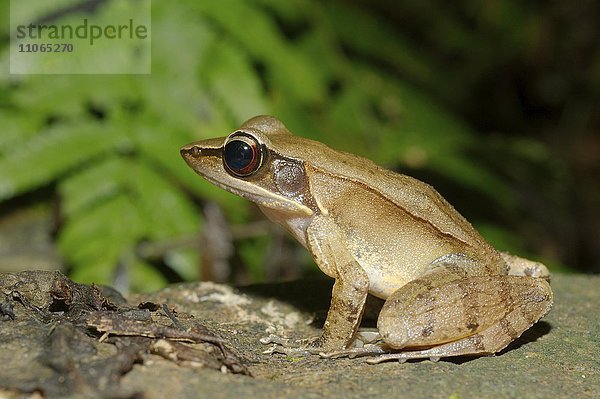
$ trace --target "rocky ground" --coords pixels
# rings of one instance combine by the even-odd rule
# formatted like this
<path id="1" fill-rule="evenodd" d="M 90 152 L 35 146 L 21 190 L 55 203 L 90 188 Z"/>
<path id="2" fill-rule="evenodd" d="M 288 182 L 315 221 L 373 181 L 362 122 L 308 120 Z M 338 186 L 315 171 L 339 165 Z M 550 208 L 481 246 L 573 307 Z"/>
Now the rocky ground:
<path id="1" fill-rule="evenodd" d="M 0 274 L 0 388 L 0 397 L 99 398 L 189 398 L 199 397 L 226 398 L 256 397 L 265 398 L 325 398 L 329 397 L 370 398 L 426 397 L 431 398 L 594 398 L 600 396 L 600 290 L 600 276 L 554 275 L 552 283 L 555 294 L 555 304 L 550 314 L 497 356 L 430 361 L 394 362 L 370 365 L 362 359 L 322 359 L 317 356 L 303 358 L 262 354 L 269 347 L 259 343 L 259 338 L 272 333 L 297 338 L 317 335 L 328 306 L 331 280 L 313 280 L 238 288 L 206 282 L 175 285 L 158 292 L 125 299 L 109 288 L 75 284 L 58 272 L 22 272 Z M 374 323 L 368 316 L 363 323 L 367 328 Z M 377 305 L 374 301 L 371 311 L 376 315 Z"/>

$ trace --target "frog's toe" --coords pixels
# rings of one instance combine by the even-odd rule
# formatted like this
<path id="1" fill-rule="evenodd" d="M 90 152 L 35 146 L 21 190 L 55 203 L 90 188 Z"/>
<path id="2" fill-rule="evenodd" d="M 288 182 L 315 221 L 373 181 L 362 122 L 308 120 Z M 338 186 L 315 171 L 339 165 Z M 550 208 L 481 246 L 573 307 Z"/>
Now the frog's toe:
<path id="1" fill-rule="evenodd" d="M 284 338 L 271 334 L 268 336 L 260 339 L 261 343 L 266 345 L 273 344 L 271 348 L 263 352 L 265 354 L 271 354 L 278 353 L 296 357 L 307 356 L 314 354 L 318 354 L 323 349 L 313 343 L 317 342 L 319 337 L 297 340 Z"/>
<path id="2" fill-rule="evenodd" d="M 289 339 L 286 339 L 273 334 L 271 334 L 266 337 L 260 338 L 259 341 L 263 344 L 267 345 L 270 344 L 274 344 L 283 346 L 287 346 L 290 341 Z"/>
<path id="3" fill-rule="evenodd" d="M 385 348 L 378 344 L 366 344 L 361 347 L 356 347 L 338 351 L 324 352 L 319 352 L 320 357 L 329 359 L 345 357 L 351 358 L 380 355 L 388 352 Z"/>
<path id="4" fill-rule="evenodd" d="M 399 363 L 404 363 L 410 358 L 405 356 L 401 353 L 388 353 L 386 354 L 382 354 L 382 355 L 367 359 L 367 363 L 372 364 L 378 364 L 384 362 L 396 360 Z"/>
<path id="5" fill-rule="evenodd" d="M 286 355 L 292 357 L 304 357 L 312 355 L 318 352 L 309 348 L 290 348 L 275 344 L 270 349 L 263 351 L 263 354 L 267 354 L 271 355 L 277 353 Z"/>
<path id="6" fill-rule="evenodd" d="M 319 337 L 310 338 L 306 339 L 293 339 L 283 338 L 273 334 L 270 334 L 269 336 L 261 338 L 259 341 L 263 344 L 267 345 L 270 344 L 275 344 L 287 348 L 296 348 L 309 347 L 313 342 L 317 341 Z"/>
<path id="7" fill-rule="evenodd" d="M 422 351 L 411 351 L 397 352 L 385 353 L 367 360 L 367 363 L 372 364 L 376 364 L 389 361 L 396 361 L 400 363 L 404 363 L 410 359 L 428 359 L 432 362 L 438 362 L 443 356 L 439 354 L 433 354 L 427 350 Z"/>

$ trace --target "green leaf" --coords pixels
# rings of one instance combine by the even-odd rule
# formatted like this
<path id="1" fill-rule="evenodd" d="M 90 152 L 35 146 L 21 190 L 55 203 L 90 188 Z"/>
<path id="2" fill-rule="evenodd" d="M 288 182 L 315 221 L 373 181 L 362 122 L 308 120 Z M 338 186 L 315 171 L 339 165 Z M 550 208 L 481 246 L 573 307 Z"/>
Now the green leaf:
<path id="1" fill-rule="evenodd" d="M 127 178 L 129 188 L 132 190 L 139 208 L 143 214 L 145 223 L 151 227 L 159 226 L 159 228 L 149 229 L 150 239 L 159 239 L 197 231 L 200 229 L 200 219 L 193 205 L 186 196 L 160 174 L 155 171 L 148 160 L 141 159 L 136 162 L 130 164 L 129 171 Z"/>
<path id="2" fill-rule="evenodd" d="M 64 213 L 68 217 L 77 217 L 77 214 L 83 212 L 96 205 L 96 203 L 115 195 L 119 192 L 122 181 L 128 172 L 127 163 L 117 157 L 111 157 L 75 173 L 62 180 L 59 186 L 59 190 L 63 200 L 62 204 Z"/>
<path id="3" fill-rule="evenodd" d="M 380 136 L 372 134 L 373 129 L 376 129 L 377 122 L 371 113 L 371 96 L 366 87 L 367 83 L 362 85 L 355 85 L 349 86 L 339 95 L 337 100 L 331 107 L 327 117 L 330 129 L 325 133 L 325 137 L 331 141 L 335 141 L 335 136 L 341 131 L 345 132 L 344 140 L 338 149 L 364 156 L 374 159 L 377 154 L 377 146 Z"/>
<path id="4" fill-rule="evenodd" d="M 128 177 L 128 185 L 134 193 L 137 207 L 142 217 L 146 238 L 156 242 L 167 239 L 191 235 L 200 231 L 200 215 L 191 202 L 185 195 L 158 173 L 154 171 L 150 164 L 141 160 L 131 165 Z M 168 265 L 186 280 L 196 279 L 198 275 L 198 257 L 184 256 L 182 250 L 176 249 L 170 251 L 165 259 Z"/>
<path id="5" fill-rule="evenodd" d="M 224 105 L 235 120 L 242 121 L 256 115 L 269 113 L 257 75 L 243 54 L 242 50 L 233 46 L 226 41 L 220 41 L 213 44 L 210 51 L 207 55 L 201 70 L 201 76 L 205 84 Z"/>
<path id="6" fill-rule="evenodd" d="M 273 87 L 302 102 L 307 103 L 315 101 L 320 102 L 324 100 L 326 88 L 325 82 L 319 80 L 320 75 L 317 71 L 317 67 L 314 61 L 295 49 L 293 45 L 287 42 L 270 17 L 261 9 L 244 0 L 226 0 L 215 2 L 195 2 L 194 6 L 205 15 L 213 19 L 239 43 L 240 47 L 244 49 L 255 59 L 265 62 L 267 67 L 267 75 Z"/>
<path id="7" fill-rule="evenodd" d="M 91 106 L 102 110 L 109 118 L 118 113 L 124 104 L 134 104 L 139 101 L 141 78 L 130 75 L 97 75 L 92 79 L 86 75 L 54 75 L 50 78 L 44 75 L 19 75 L 17 79 L 21 80 L 19 89 L 13 92 L 11 98 L 14 106 L 31 112 L 34 118 L 44 119 L 49 117 L 56 120 L 60 123 L 89 123 L 93 120 L 89 110 Z"/>
<path id="8" fill-rule="evenodd" d="M 207 97 L 206 90 L 200 84 L 198 77 L 200 66 L 217 35 L 205 19 L 179 3 L 175 7 L 167 2 L 153 2 L 152 7 L 152 75 L 138 78 L 140 83 L 138 91 L 141 97 L 148 107 L 148 111 L 139 122 L 144 123 L 153 122 L 157 119 L 174 127 L 178 127 L 190 132 L 199 128 L 199 123 L 206 123 L 215 118 L 213 99 Z"/>
<path id="9" fill-rule="evenodd" d="M 90 282 L 89 278 L 101 277 L 105 280 L 93 282 L 99 283 L 110 284 L 116 267 L 124 256 L 130 253 L 143 234 L 142 225 L 143 227 L 142 217 L 137 208 L 126 195 L 118 195 L 103 202 L 74 218 L 69 219 L 61 231 L 58 242 L 60 251 L 67 260 L 73 265 L 74 275 L 86 282 Z"/>
<path id="10" fill-rule="evenodd" d="M 288 22 L 293 23 L 297 23 L 306 17 L 307 13 L 312 15 L 313 12 L 318 12 L 319 6 L 315 2 L 303 0 L 290 0 L 286 1 L 274 0 L 252 0 L 253 2 L 266 7 L 270 10 L 274 11 L 277 15 L 283 18 Z"/>
<path id="11" fill-rule="evenodd" d="M 2 154 L 7 154 L 11 152 L 31 137 L 39 133 L 39 128 L 42 124 L 39 119 L 38 115 L 33 116 L 16 110 L 11 110 L 10 112 L 0 109 L 0 120 L 2 121 L 2 125 L 0 129 L 0 159 L 3 157 Z"/>
<path id="12" fill-rule="evenodd" d="M 15 149 L 0 160 L 0 200 L 8 198 L 48 183 L 93 157 L 98 155 L 116 146 L 120 141 L 119 135 L 115 132 L 104 129 L 99 125 L 62 125 L 49 129 L 30 139 Z"/>

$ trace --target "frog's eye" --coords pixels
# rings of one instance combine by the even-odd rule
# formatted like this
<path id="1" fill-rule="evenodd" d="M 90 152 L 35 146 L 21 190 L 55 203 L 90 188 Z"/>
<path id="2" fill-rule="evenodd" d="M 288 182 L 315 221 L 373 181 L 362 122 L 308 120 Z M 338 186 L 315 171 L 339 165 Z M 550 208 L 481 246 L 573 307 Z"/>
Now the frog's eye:
<path id="1" fill-rule="evenodd" d="M 229 137 L 225 144 L 223 151 L 223 159 L 224 165 L 227 171 L 237 177 L 246 177 L 256 172 L 261 167 L 263 156 L 263 148 L 254 137 L 242 132 L 236 132 Z"/>

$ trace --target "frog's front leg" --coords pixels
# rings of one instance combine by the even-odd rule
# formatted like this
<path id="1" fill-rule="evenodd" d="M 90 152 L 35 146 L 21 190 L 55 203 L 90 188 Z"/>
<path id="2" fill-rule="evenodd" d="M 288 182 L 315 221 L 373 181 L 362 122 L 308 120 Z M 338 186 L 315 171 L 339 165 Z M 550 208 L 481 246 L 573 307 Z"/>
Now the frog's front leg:
<path id="1" fill-rule="evenodd" d="M 291 349 L 285 348 L 276 348 L 275 351 L 290 354 L 300 355 L 308 353 L 315 353 L 336 351 L 348 348 L 352 343 L 361 320 L 369 288 L 369 281 L 365 272 L 353 257 L 346 245 L 339 228 L 330 217 L 322 215 L 316 215 L 307 229 L 307 246 L 317 264 L 322 271 L 328 275 L 335 278 L 330 306 L 321 336 L 306 345 Z M 288 347 L 293 346 L 288 340 L 282 340 L 271 337 L 262 343 L 276 342 Z M 302 346 L 302 340 L 298 343 Z"/>

